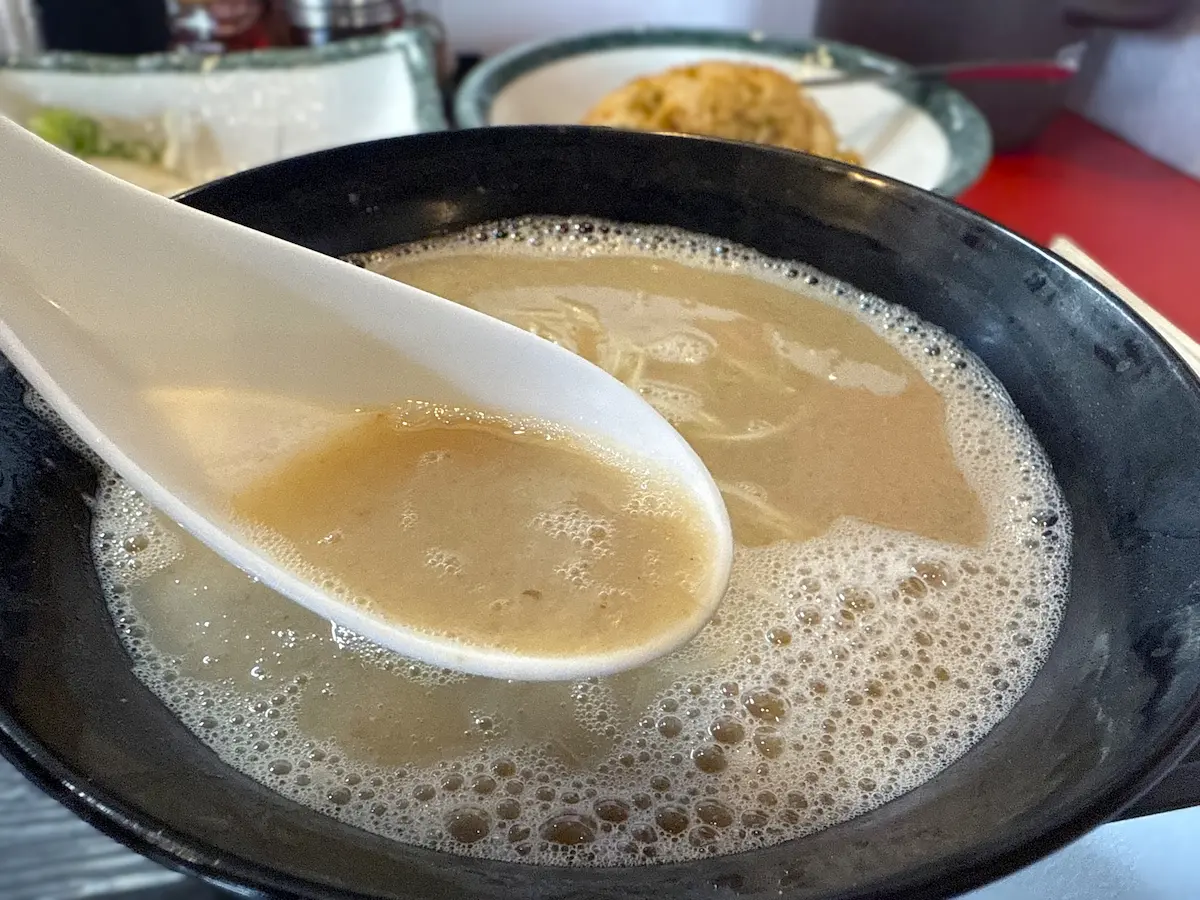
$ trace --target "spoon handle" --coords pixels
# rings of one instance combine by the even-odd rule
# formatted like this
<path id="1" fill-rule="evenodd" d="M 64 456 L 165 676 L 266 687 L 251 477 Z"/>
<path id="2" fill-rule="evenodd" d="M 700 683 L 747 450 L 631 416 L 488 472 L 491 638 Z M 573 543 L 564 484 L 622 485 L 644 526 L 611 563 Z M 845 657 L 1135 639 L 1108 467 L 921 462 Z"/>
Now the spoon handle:
<path id="1" fill-rule="evenodd" d="M 832 77 L 819 76 L 800 79 L 799 83 L 808 88 L 819 88 L 861 83 L 894 83 L 908 81 L 944 80 L 950 82 L 987 80 L 996 81 L 1023 80 L 1063 81 L 1077 74 L 1078 66 L 1069 61 L 1060 59 L 1030 59 L 1026 60 L 999 60 L 941 64 L 916 67 L 900 71 L 868 71 L 839 74 Z"/>

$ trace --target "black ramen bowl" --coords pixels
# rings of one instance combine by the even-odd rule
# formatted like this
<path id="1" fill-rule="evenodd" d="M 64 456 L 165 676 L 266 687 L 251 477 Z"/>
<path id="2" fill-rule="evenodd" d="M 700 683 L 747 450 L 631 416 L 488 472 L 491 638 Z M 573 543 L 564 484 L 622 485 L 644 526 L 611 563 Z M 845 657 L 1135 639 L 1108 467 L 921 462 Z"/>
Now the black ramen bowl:
<path id="1" fill-rule="evenodd" d="M 1175 354 L 1116 298 L 1052 255 L 947 200 L 819 158 L 735 143 L 574 128 L 524 127 L 423 135 L 336 149 L 247 172 L 191 192 L 182 202 L 332 255 L 369 250 L 520 214 L 571 214 L 676 226 L 738 242 L 775 257 L 798 260 L 909 308 L 960 337 L 1002 381 L 1049 455 L 1075 519 L 1071 596 L 1058 642 L 1031 688 L 1006 718 L 962 758 L 919 789 L 843 825 L 772 848 L 690 863 L 627 869 L 556 869 L 464 859 L 391 842 L 302 808 L 224 765 L 135 679 L 101 597 L 89 550 L 89 504 L 96 473 L 21 405 L 22 384 L 9 367 L 0 379 L 0 750 L 44 789 L 103 830 L 154 859 L 218 883 L 277 896 L 404 898 L 877 898 L 951 895 L 1036 859 L 1120 812 L 1185 753 L 1200 710 L 1200 386 Z"/>

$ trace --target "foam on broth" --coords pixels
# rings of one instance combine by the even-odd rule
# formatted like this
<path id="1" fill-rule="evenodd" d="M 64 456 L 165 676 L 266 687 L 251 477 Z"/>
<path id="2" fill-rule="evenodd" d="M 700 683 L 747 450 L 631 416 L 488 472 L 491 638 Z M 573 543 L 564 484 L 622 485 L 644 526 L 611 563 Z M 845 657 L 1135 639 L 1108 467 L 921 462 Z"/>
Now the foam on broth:
<path id="1" fill-rule="evenodd" d="M 741 851 L 799 837 L 864 812 L 921 784 L 958 757 L 1003 717 L 1026 689 L 1053 641 L 1067 592 L 1069 517 L 1044 455 L 1000 386 L 953 338 L 901 308 L 800 267 L 682 232 L 568 219 L 516 220 L 357 260 L 493 312 L 573 346 L 642 390 L 692 441 L 726 491 L 738 544 L 731 587 L 718 616 L 682 652 L 632 672 L 569 684 L 513 684 L 437 670 L 398 658 L 316 619 L 232 569 L 160 517 L 111 473 L 102 479 L 94 527 L 95 556 L 112 614 L 139 677 L 224 761 L 298 802 L 351 824 L 405 842 L 467 855 L 559 865 L 636 865 Z M 524 261 L 559 267 L 520 285 L 504 285 L 506 266 Z M 718 388 L 707 394 L 686 373 L 714 363 Z M 635 262 L 606 282 L 596 267 L 608 258 Z M 717 280 L 696 299 L 680 270 Z"/>

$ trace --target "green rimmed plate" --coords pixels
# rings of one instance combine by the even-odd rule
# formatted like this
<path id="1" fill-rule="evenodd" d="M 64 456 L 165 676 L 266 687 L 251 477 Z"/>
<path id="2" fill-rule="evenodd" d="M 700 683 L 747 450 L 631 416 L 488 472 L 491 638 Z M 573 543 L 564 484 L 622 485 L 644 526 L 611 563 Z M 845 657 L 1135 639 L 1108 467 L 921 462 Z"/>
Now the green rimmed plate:
<path id="1" fill-rule="evenodd" d="M 432 44 L 423 29 L 410 29 L 313 48 L 275 49 L 210 56 L 178 53 L 117 57 L 75 53 L 52 53 L 0 62 L 0 114 L 25 124 L 38 109 L 61 107 L 95 118 L 118 120 L 148 138 L 167 142 L 175 170 L 184 182 L 194 184 L 282 158 L 351 143 L 446 128 Z"/>
<path id="2" fill-rule="evenodd" d="M 592 33 L 517 47 L 483 62 L 466 77 L 455 98 L 455 114 L 459 126 L 578 123 L 589 108 L 605 94 L 634 78 L 702 60 L 717 59 L 770 65 L 798 78 L 815 77 L 825 73 L 871 71 L 900 74 L 908 68 L 902 62 L 859 48 L 825 41 L 778 39 L 751 32 L 666 28 L 641 28 Z M 944 85 L 907 83 L 888 85 L 858 83 L 813 89 L 813 95 L 830 116 L 844 143 L 861 154 L 866 168 L 951 197 L 960 194 L 980 176 L 991 158 L 991 133 L 981 112 L 958 92 Z"/>

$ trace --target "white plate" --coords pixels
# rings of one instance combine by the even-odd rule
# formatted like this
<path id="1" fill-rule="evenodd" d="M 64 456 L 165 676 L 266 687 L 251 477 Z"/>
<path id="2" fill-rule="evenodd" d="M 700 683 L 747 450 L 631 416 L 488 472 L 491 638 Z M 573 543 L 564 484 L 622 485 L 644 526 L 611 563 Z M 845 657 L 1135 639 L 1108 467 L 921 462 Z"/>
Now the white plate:
<path id="1" fill-rule="evenodd" d="M 713 59 L 772 66 L 797 79 L 865 69 L 900 70 L 903 65 L 859 49 L 831 44 L 773 41 L 751 33 L 640 29 L 590 35 L 518 48 L 481 64 L 465 81 L 457 96 L 456 113 L 461 126 L 537 124 L 576 124 L 599 99 L 632 79 L 677 66 Z M 961 94 L 943 86 L 930 87 L 920 97 L 912 85 L 904 92 L 872 83 L 813 88 L 813 96 L 829 115 L 844 145 L 859 152 L 867 169 L 925 188 L 955 195 L 976 179 L 990 158 L 990 134 L 982 115 Z"/>
<path id="2" fill-rule="evenodd" d="M 198 182 L 291 156 L 345 144 L 445 128 L 445 121 L 435 80 L 433 55 L 426 35 L 410 29 L 313 50 L 268 50 L 214 57 L 174 54 L 119 58 L 72 54 L 50 54 L 0 67 L 0 113 L 24 124 L 39 107 L 64 107 L 86 115 L 134 120 L 168 119 L 189 137 L 184 152 L 192 181 Z"/>

